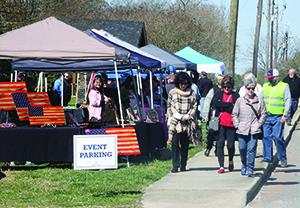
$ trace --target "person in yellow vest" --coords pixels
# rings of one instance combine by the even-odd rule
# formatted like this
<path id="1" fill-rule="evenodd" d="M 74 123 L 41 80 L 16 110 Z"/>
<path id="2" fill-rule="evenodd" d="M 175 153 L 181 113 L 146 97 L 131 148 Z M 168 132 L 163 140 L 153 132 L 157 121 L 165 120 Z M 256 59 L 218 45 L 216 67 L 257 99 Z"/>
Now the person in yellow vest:
<path id="1" fill-rule="evenodd" d="M 271 69 L 266 76 L 269 80 L 269 82 L 263 85 L 263 97 L 265 104 L 267 112 L 267 118 L 265 123 L 263 127 L 264 132 L 263 143 L 263 159 L 261 162 L 273 162 L 273 139 L 276 146 L 278 157 L 281 167 L 287 167 L 286 144 L 284 138 L 284 126 L 288 113 L 291 103 L 291 95 L 289 87 L 287 83 L 282 82 L 278 80 L 279 74 L 278 69 Z"/>

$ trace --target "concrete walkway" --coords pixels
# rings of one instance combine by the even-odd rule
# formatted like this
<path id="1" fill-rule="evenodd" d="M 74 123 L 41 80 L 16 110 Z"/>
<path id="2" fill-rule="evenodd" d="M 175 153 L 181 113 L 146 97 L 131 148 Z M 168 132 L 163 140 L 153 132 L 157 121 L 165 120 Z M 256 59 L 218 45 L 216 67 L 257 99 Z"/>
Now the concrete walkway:
<path id="1" fill-rule="evenodd" d="M 236 146 L 234 161 L 234 169 L 231 173 L 225 167 L 225 174 L 218 174 L 217 172 L 219 168 L 217 158 L 214 154 L 214 150 L 213 148 L 209 157 L 204 156 L 204 150 L 188 160 L 186 172 L 170 173 L 158 181 L 146 188 L 142 201 L 143 207 L 148 208 L 152 208 L 157 207 L 162 208 L 173 207 L 171 208 L 194 207 L 207 207 L 238 208 L 245 207 L 247 203 L 251 201 L 267 178 L 268 178 L 278 163 L 277 154 L 274 158 L 273 163 L 269 164 L 259 162 L 262 158 L 263 148 L 262 141 L 258 140 L 257 155 L 255 162 L 254 178 L 250 178 L 240 175 L 241 165 L 238 147 L 238 142 L 236 142 Z M 285 132 L 284 132 L 286 143 L 290 140 L 293 130 L 294 130 L 300 115 L 299 109 L 295 114 L 292 122 L 292 126 L 285 125 Z M 226 152 L 227 148 L 225 146 L 225 166 L 228 167 L 228 156 Z M 274 154 L 277 152 L 274 144 Z"/>

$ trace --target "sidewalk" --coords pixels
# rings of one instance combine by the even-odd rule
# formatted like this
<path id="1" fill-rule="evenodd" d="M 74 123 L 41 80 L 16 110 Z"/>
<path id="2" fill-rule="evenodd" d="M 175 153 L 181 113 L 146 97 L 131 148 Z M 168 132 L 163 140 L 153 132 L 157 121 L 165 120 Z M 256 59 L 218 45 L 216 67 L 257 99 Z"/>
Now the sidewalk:
<path id="1" fill-rule="evenodd" d="M 204 157 L 204 150 L 188 160 L 186 172 L 170 173 L 158 181 L 146 188 L 143 196 L 142 203 L 144 208 L 151 208 L 155 207 L 166 208 L 168 207 L 177 208 L 187 207 L 192 208 L 207 207 L 238 208 L 245 207 L 248 202 L 252 200 L 264 182 L 270 175 L 278 163 L 277 154 L 274 158 L 273 164 L 259 163 L 262 158 L 263 148 L 262 142 L 260 139 L 258 142 L 257 152 L 258 156 L 255 161 L 254 178 L 250 178 L 240 175 L 241 165 L 238 147 L 238 141 L 235 146 L 236 147 L 234 161 L 234 170 L 231 172 L 227 171 L 228 163 L 227 147 L 224 148 L 225 154 L 225 174 L 218 174 L 217 172 L 219 168 L 217 157 L 214 156 L 214 150 L 213 148 L 209 157 Z M 300 109 L 295 114 L 292 122 L 292 126 L 285 126 L 285 132 L 284 132 L 286 143 L 290 140 L 292 133 L 296 126 L 300 116 Z M 277 152 L 274 144 L 274 154 Z"/>

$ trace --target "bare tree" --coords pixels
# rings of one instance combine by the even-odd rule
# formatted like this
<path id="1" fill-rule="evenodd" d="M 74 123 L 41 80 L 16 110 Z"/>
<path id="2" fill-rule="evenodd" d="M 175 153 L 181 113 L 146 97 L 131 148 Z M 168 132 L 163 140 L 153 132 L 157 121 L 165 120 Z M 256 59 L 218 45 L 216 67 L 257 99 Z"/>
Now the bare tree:
<path id="1" fill-rule="evenodd" d="M 205 55 L 224 62 L 226 61 L 226 51 L 228 40 L 228 15 L 224 7 L 219 7 L 213 4 L 204 3 L 204 0 L 179 0 L 172 3 L 166 0 L 154 0 L 150 1 L 146 0 L 139 1 L 135 0 L 112 0 L 109 4 L 103 0 L 31 0 L 21 1 L 17 0 L 5 1 L 2 0 L 3 4 L 0 4 L 0 18 L 5 21 L 0 21 L 0 34 L 52 16 L 60 19 L 66 17 L 83 18 L 121 20 L 144 21 L 146 28 L 148 42 L 171 52 L 176 52 L 187 46 L 189 46 Z M 182 9 L 183 4 L 186 10 Z"/>
<path id="2" fill-rule="evenodd" d="M 73 1 L 65 0 L 28 0 L 24 1 L 16 0 L 0 0 L 0 34 L 4 33 L 41 20 L 50 17 L 48 16 L 53 16 L 59 19 L 65 17 L 73 17 L 77 18 L 84 17 L 88 16 L 100 11 L 108 5 L 106 1 L 102 0 L 71 0 Z"/>
<path id="3" fill-rule="evenodd" d="M 212 4 L 208 4 L 200 3 L 203 1 L 186 1 L 186 8 L 189 8 L 188 12 L 184 11 L 182 8 L 178 7 L 178 2 L 171 4 L 167 1 L 153 1 L 150 5 L 149 1 L 144 1 L 137 3 L 131 4 L 131 1 L 126 1 L 121 4 L 117 4 L 115 0 L 108 8 L 107 7 L 105 12 L 96 14 L 93 18 L 98 19 L 128 20 L 135 21 L 141 21 L 145 22 L 148 42 L 171 52 L 176 52 L 187 46 L 189 46 L 205 55 L 221 61 L 225 61 L 226 53 L 228 29 L 228 15 L 224 7 L 218 7 Z"/>

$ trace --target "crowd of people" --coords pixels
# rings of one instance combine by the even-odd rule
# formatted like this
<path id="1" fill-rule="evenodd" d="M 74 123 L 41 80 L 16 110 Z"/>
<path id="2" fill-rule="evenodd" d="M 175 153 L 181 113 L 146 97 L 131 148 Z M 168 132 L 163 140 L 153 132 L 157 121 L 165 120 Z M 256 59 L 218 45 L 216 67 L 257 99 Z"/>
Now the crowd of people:
<path id="1" fill-rule="evenodd" d="M 290 69 L 288 75 L 280 82 L 278 69 L 272 69 L 267 73 L 268 82 L 261 86 L 252 72 L 244 75 L 242 84 L 234 91 L 234 80 L 231 76 L 218 74 L 215 77 L 215 84 L 207 77 L 207 73 L 203 71 L 200 75 L 195 71 L 182 72 L 175 74 L 170 74 L 163 80 L 153 77 L 151 85 L 149 76 L 143 80 L 140 94 L 136 88 L 136 80 L 129 75 L 120 87 L 121 101 L 124 110 L 138 105 L 141 98 L 150 105 L 148 98 L 153 91 L 153 103 L 156 108 L 165 109 L 168 131 L 168 137 L 167 144 L 172 146 L 172 157 L 173 167 L 171 172 L 185 171 L 188 157 L 188 148 L 190 141 L 202 140 L 202 136 L 198 121 L 199 120 L 207 124 L 207 132 L 205 156 L 209 156 L 214 145 L 215 147 L 214 155 L 218 158 L 219 168 L 218 173 L 225 173 L 224 152 L 225 143 L 228 151 L 228 171 L 234 171 L 233 158 L 235 154 L 235 141 L 237 141 L 241 160 L 241 175 L 254 176 L 255 159 L 258 139 L 262 139 L 263 147 L 263 158 L 261 162 L 273 163 L 273 140 L 276 147 L 281 167 L 287 167 L 286 144 L 284 138 L 284 124 L 291 125 L 291 121 L 297 109 L 300 95 L 300 80 L 294 69 Z M 106 75 L 103 73 L 93 78 L 88 96 L 89 106 L 89 122 L 105 122 L 105 104 L 109 103 L 114 99 L 118 99 L 116 95 L 105 96 L 105 89 L 116 89 L 117 85 L 115 79 L 108 79 Z M 71 98 L 71 90 L 68 73 L 60 74 L 53 84 L 54 99 L 53 105 L 61 105 L 61 96 L 64 95 L 63 106 L 67 105 Z M 213 118 L 218 118 L 218 130 L 210 128 Z M 27 78 L 26 83 L 29 91 L 33 91 L 33 81 Z M 20 72 L 17 77 L 18 82 L 25 81 L 24 75 Z M 160 103 L 162 98 L 164 102 Z"/>
<path id="2" fill-rule="evenodd" d="M 215 154 L 218 158 L 219 168 L 218 173 L 225 173 L 224 152 L 225 143 L 228 151 L 228 171 L 233 171 L 234 167 L 233 158 L 235 154 L 235 141 L 239 142 L 239 150 L 241 162 L 241 174 L 250 177 L 254 176 L 255 159 L 258 139 L 262 139 L 263 147 L 263 158 L 261 162 L 273 162 L 273 140 L 276 146 L 281 167 L 287 167 L 286 146 L 283 136 L 285 121 L 289 125 L 298 105 L 300 81 L 295 72 L 295 70 L 291 69 L 288 76 L 284 78 L 283 82 L 278 80 L 279 76 L 278 70 L 272 69 L 267 73 L 268 82 L 262 86 L 257 83 L 257 79 L 252 73 L 248 73 L 244 76 L 242 84 L 237 92 L 234 89 L 234 80 L 231 76 L 219 74 L 215 76 L 216 81 L 216 85 L 208 78 L 206 72 L 202 72 L 200 80 L 198 79 L 197 72 L 193 71 L 187 72 L 181 72 L 177 74 L 169 74 L 161 89 L 158 79 L 155 76 L 152 80 L 152 85 L 148 84 L 150 79 L 144 80 L 143 87 L 143 95 L 146 103 L 150 92 L 150 86 L 153 86 L 154 103 L 159 106 L 161 96 L 167 101 L 165 106 L 167 119 L 168 131 L 168 137 L 167 144 L 172 145 L 172 157 L 173 167 L 171 172 L 185 171 L 186 169 L 189 142 L 201 136 L 197 130 L 198 118 L 207 123 L 207 148 L 204 154 L 208 157 L 215 141 Z M 89 96 L 90 104 L 90 108 L 93 112 L 91 119 L 95 121 L 101 120 L 103 111 L 99 110 L 105 103 L 109 102 L 109 98 L 104 95 L 102 88 L 105 84 L 101 77 L 94 80 L 93 88 Z M 134 99 L 141 98 L 134 89 L 134 81 L 130 75 L 125 81 L 121 87 L 121 101 L 124 108 L 128 108 Z M 218 117 L 219 122 L 218 130 L 210 130 L 209 125 L 212 117 Z M 197 107 L 200 106 L 200 113 Z"/>
<path id="3" fill-rule="evenodd" d="M 238 141 L 238 145 L 241 163 L 241 175 L 254 176 L 255 158 L 257 155 L 257 144 L 259 139 L 262 139 L 263 149 L 263 158 L 261 162 L 273 163 L 273 140 L 276 147 L 281 167 L 287 167 L 286 144 L 284 138 L 284 124 L 291 125 L 291 120 L 297 109 L 300 92 L 300 81 L 294 69 L 289 70 L 289 75 L 282 80 L 284 81 L 279 81 L 279 70 L 273 69 L 267 73 L 268 82 L 262 86 L 257 83 L 257 79 L 252 73 L 248 73 L 244 76 L 242 84 L 237 92 L 234 89 L 234 81 L 232 77 L 228 75 L 216 75 L 216 85 L 214 86 L 205 73 L 201 73 L 201 78 L 198 84 L 200 95 L 200 103 L 197 98 L 196 91 L 192 90 L 192 78 L 186 73 L 180 73 L 175 76 L 169 76 L 167 84 L 164 91 L 164 96 L 168 98 L 167 110 L 169 133 L 167 144 L 172 145 L 172 154 L 173 168 L 171 172 L 186 171 L 188 139 L 192 139 L 192 123 L 196 122 L 197 106 L 200 105 L 200 112 L 202 120 L 207 123 L 207 148 L 204 152 L 205 156 L 209 156 L 211 150 L 216 140 L 215 153 L 218 159 L 219 167 L 218 173 L 224 173 L 224 149 L 226 140 L 228 155 L 228 170 L 229 172 L 234 170 L 233 158 L 235 154 L 235 141 Z M 209 126 L 211 120 L 218 116 L 218 130 L 212 130 Z"/>

